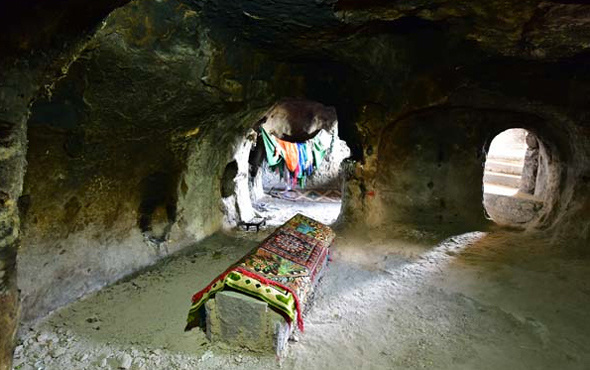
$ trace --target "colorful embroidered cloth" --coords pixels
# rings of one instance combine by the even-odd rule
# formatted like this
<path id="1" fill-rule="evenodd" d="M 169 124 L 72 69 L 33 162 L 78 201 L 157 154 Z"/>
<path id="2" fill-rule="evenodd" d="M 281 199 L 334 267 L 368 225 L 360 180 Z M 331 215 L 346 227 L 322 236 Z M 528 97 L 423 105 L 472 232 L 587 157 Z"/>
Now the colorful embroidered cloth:
<path id="1" fill-rule="evenodd" d="M 283 169 L 290 174 L 284 177 L 293 179 L 293 187 L 298 183 L 301 188 L 305 188 L 306 178 L 319 168 L 328 151 L 328 148 L 332 148 L 334 143 L 334 134 L 330 135 L 326 130 L 321 130 L 314 138 L 302 143 L 295 143 L 282 140 L 269 133 L 261 125 L 260 130 L 262 136 L 266 155 L 265 157 L 269 168 L 273 171 L 277 169 L 283 178 Z"/>
<path id="2" fill-rule="evenodd" d="M 195 294 L 192 298 L 192 302 L 187 321 L 187 330 L 200 325 L 202 321 L 202 305 L 217 292 L 227 287 L 249 294 L 263 300 L 289 318 L 291 322 L 296 321 L 300 330 L 303 331 L 302 308 L 307 301 L 310 291 L 314 285 L 321 271 L 327 263 L 329 248 L 335 236 L 334 232 L 327 226 L 303 215 L 297 214 L 269 236 L 255 249 L 215 279 L 204 289 Z"/>
<path id="3" fill-rule="evenodd" d="M 300 172 L 299 165 L 299 154 L 298 150 L 297 143 L 290 142 L 276 138 L 275 139 L 278 144 L 282 148 L 282 152 L 284 156 L 284 160 L 288 170 L 296 175 Z"/>

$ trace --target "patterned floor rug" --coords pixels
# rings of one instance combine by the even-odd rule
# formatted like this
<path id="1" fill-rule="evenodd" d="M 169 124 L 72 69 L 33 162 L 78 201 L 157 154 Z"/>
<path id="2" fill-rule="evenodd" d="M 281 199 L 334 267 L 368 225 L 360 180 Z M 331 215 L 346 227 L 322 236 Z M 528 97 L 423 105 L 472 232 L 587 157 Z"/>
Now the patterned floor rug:
<path id="1" fill-rule="evenodd" d="M 297 202 L 322 202 L 333 203 L 341 201 L 341 192 L 338 190 L 304 190 L 298 189 L 286 191 L 272 189 L 269 193 L 270 196 L 281 199 Z"/>

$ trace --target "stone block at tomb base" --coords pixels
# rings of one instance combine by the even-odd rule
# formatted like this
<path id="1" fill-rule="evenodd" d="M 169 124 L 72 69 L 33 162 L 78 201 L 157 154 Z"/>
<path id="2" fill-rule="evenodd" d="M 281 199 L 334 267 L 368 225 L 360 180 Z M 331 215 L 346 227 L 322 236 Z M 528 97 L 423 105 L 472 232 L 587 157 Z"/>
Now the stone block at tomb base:
<path id="1" fill-rule="evenodd" d="M 273 352 L 281 356 L 286 348 L 291 329 L 284 317 L 275 311 L 265 302 L 241 293 L 233 291 L 223 291 L 216 294 L 215 299 L 211 299 L 205 304 L 206 314 L 206 327 L 207 337 L 214 342 L 221 342 L 259 352 Z"/>

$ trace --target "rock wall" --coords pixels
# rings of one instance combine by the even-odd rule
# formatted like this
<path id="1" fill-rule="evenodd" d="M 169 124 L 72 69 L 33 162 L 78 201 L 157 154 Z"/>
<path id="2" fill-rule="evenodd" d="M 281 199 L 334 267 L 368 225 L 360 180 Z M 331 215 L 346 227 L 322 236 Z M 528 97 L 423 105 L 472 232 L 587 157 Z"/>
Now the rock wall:
<path id="1" fill-rule="evenodd" d="M 22 292 L 23 321 L 33 320 L 75 299 L 115 281 L 215 232 L 222 227 L 221 184 L 224 169 L 235 155 L 236 144 L 274 102 L 284 96 L 304 96 L 311 88 L 306 81 L 318 81 L 316 68 L 273 61 L 243 44 L 224 44 L 223 34 L 213 39 L 199 11 L 173 1 L 143 1 L 131 3 L 113 12 L 70 67 L 67 75 L 56 83 L 53 95 L 35 101 L 29 122 L 30 150 L 26 153 L 29 165 L 21 204 L 24 216 L 22 249 L 19 254 L 19 286 Z"/>
<path id="2" fill-rule="evenodd" d="M 23 214 L 19 281 L 23 294 L 23 315 L 27 321 L 150 263 L 218 229 L 223 221 L 220 206 L 221 180 L 226 165 L 234 159 L 234 146 L 275 102 L 284 97 L 306 98 L 336 108 L 340 136 L 351 148 L 351 158 L 344 165 L 346 176 L 342 220 L 368 227 L 394 228 L 396 223 L 468 229 L 487 227 L 481 204 L 481 178 L 486 149 L 497 132 L 514 127 L 524 127 L 539 138 L 545 182 L 543 210 L 529 228 L 572 240 L 568 245 L 586 247 L 590 234 L 590 129 L 587 123 L 590 85 L 588 46 L 588 5 L 570 2 L 477 0 L 469 2 L 409 1 L 394 2 L 345 0 L 335 1 L 134 1 L 112 13 L 91 40 L 93 26 L 123 1 L 86 2 L 67 0 L 60 7 L 33 1 L 38 7 L 1 5 L 0 41 L 0 135 L 1 207 L 1 364 L 8 363 L 15 323 L 17 295 L 14 264 L 19 236 L 18 202 Z M 55 92 L 33 105 L 29 129 L 28 172 L 24 181 L 24 196 L 19 200 L 25 167 L 25 127 L 30 103 L 42 89 Z"/>
<path id="3" fill-rule="evenodd" d="M 364 148 L 377 147 L 377 151 L 365 152 L 365 163 L 356 163 L 349 176 L 343 219 L 373 227 L 386 228 L 398 222 L 429 228 L 436 224 L 461 230 L 483 229 L 488 225 L 483 212 L 481 182 L 486 152 L 493 137 L 503 130 L 513 127 L 523 127 L 538 137 L 542 161 L 540 165 L 542 182 L 539 195 L 543 200 L 543 206 L 536 218 L 527 224 L 527 230 L 540 230 L 572 239 L 572 245 L 583 246 L 588 238 L 588 230 L 583 216 L 589 199 L 581 189 L 586 186 L 584 179 L 588 170 L 586 124 L 578 119 L 585 108 L 574 103 L 579 111 L 573 112 L 571 103 L 567 109 L 553 92 L 544 91 L 545 95 L 527 90 L 523 86 L 554 68 L 544 64 L 537 64 L 532 75 L 527 76 L 527 82 L 501 77 L 502 67 L 494 75 L 495 80 L 492 85 L 488 76 L 480 74 L 487 69 L 480 66 L 477 77 L 464 70 L 460 76 L 455 75 L 463 85 L 458 89 L 444 90 L 444 79 L 438 81 L 433 90 L 439 94 L 438 103 L 425 109 L 415 109 L 415 102 L 406 106 L 407 114 L 391 113 L 380 107 L 367 111 L 360 117 L 361 129 L 375 133 L 381 139 L 366 143 Z M 579 87 L 569 86 L 565 75 L 559 84 L 572 95 Z M 383 117 L 388 117 L 392 125 L 379 132 Z M 512 94 L 522 93 L 521 100 L 514 100 Z M 414 86 L 422 89 L 426 87 L 420 83 Z M 579 219 L 574 221 L 574 213 Z"/>
<path id="4" fill-rule="evenodd" d="M 29 123 L 30 149 L 27 154 L 29 165 L 23 199 L 25 217 L 23 243 L 19 259 L 19 285 L 22 291 L 23 320 L 32 320 L 84 294 L 97 289 L 147 265 L 216 230 L 220 220 L 219 210 L 208 203 L 198 204 L 205 199 L 216 199 L 218 191 L 216 167 L 210 167 L 211 138 L 199 124 L 198 116 L 210 105 L 222 104 L 219 95 L 208 92 L 201 80 L 210 61 L 210 49 L 198 41 L 196 14 L 188 9 L 176 10 L 170 2 L 157 5 L 145 2 L 132 4 L 113 13 L 71 68 L 67 77 L 59 82 L 52 97 L 35 103 Z M 185 208 L 188 201 L 194 201 L 194 207 L 201 205 L 204 212 L 193 214 Z M 194 188 L 207 195 L 195 201 Z M 204 154 L 196 161 L 189 153 Z M 166 33 L 174 33 L 172 40 L 165 40 Z M 179 231 L 179 221 L 185 222 L 183 230 Z"/>
<path id="5" fill-rule="evenodd" d="M 18 199 L 22 191 L 23 179 L 26 164 L 24 155 L 27 147 L 26 134 L 26 118 L 27 114 L 26 101 L 20 97 L 17 89 L 18 79 L 0 87 L 0 105 L 11 109 L 0 109 L 0 177 L 3 181 L 0 185 L 0 343 L 0 370 L 9 369 L 11 364 L 13 345 L 18 318 L 19 296 L 17 287 L 16 264 L 17 251 L 20 245 L 20 221 L 18 209 Z"/>
<path id="6" fill-rule="evenodd" d="M 0 177 L 2 181 L 0 188 L 0 369 L 11 369 L 12 355 L 16 330 L 20 314 L 20 300 L 17 282 L 17 251 L 22 246 L 21 217 L 18 208 L 26 168 L 27 136 L 27 120 L 30 114 L 29 107 L 41 89 L 50 93 L 55 80 L 67 72 L 69 66 L 76 58 L 86 42 L 86 36 L 93 33 L 97 24 L 111 11 L 126 1 L 104 1 L 86 7 L 80 22 L 60 22 L 76 13 L 76 0 L 63 2 L 60 8 L 45 4 L 35 7 L 28 3 L 3 2 L 0 6 Z"/>
<path id="7" fill-rule="evenodd" d="M 484 222 L 481 202 L 483 198 L 482 187 L 483 170 L 482 165 L 482 151 L 484 138 L 477 115 L 466 112 L 456 111 L 442 112 L 435 109 L 413 115 L 399 121 L 384 130 L 378 151 L 377 165 L 374 194 L 374 201 L 382 211 L 378 217 L 384 222 L 397 222 L 432 226 L 444 224 L 463 224 L 467 227 L 473 227 Z"/>

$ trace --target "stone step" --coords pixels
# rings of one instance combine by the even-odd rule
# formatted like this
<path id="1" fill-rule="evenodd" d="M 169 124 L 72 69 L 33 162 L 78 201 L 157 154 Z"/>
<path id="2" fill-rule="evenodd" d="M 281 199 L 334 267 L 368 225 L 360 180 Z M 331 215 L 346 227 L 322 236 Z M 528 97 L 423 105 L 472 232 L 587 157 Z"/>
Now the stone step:
<path id="1" fill-rule="evenodd" d="M 536 218 L 539 211 L 543 208 L 544 204 L 541 200 L 535 198 L 529 195 L 518 193 L 513 196 L 508 196 L 496 194 L 484 193 L 484 205 L 487 212 L 494 222 L 503 225 L 509 225 L 513 226 L 526 224 Z"/>
<path id="2" fill-rule="evenodd" d="M 521 175 L 523 170 L 523 162 L 516 162 L 496 160 L 487 160 L 485 166 L 486 171 L 500 173 L 517 175 Z"/>
<path id="3" fill-rule="evenodd" d="M 519 175 L 508 174 L 488 171 L 487 170 L 484 174 L 483 182 L 487 184 L 492 184 L 504 186 L 509 187 L 517 188 L 520 186 L 520 182 L 521 176 Z"/>
<path id="4" fill-rule="evenodd" d="M 488 160 L 497 160 L 504 161 L 519 162 L 523 162 L 526 154 L 526 149 L 520 149 L 506 150 L 506 149 L 499 153 L 498 152 L 490 154 L 487 157 Z"/>
<path id="5" fill-rule="evenodd" d="M 500 185 L 492 184 L 488 183 L 484 183 L 484 193 L 487 194 L 493 194 L 509 196 L 514 196 L 518 191 L 518 189 L 513 187 L 508 187 Z"/>

